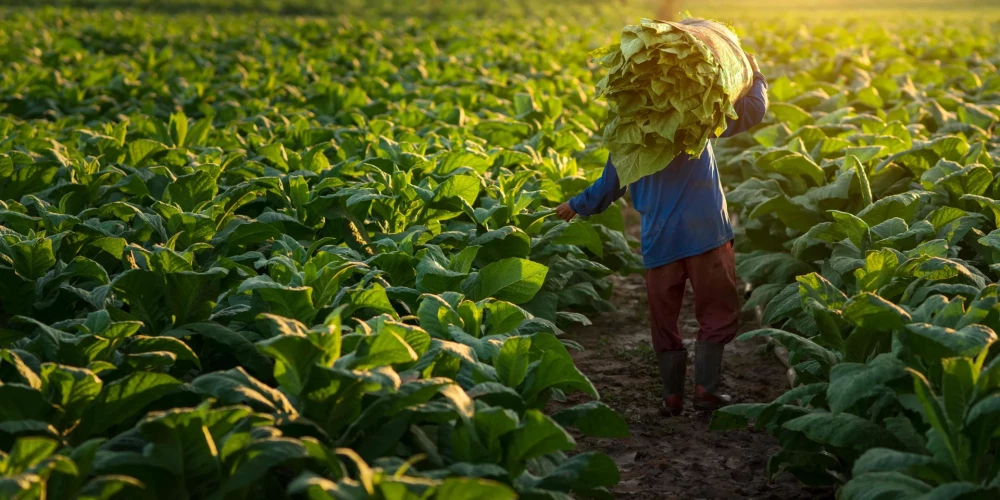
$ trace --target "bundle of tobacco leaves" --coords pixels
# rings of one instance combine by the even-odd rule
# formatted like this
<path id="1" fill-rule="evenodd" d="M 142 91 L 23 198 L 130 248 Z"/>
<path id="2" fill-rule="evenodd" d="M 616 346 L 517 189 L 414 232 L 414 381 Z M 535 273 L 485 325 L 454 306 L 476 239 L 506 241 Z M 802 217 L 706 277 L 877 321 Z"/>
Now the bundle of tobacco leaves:
<path id="1" fill-rule="evenodd" d="M 596 50 L 590 54 L 609 72 L 597 85 L 597 93 L 611 101 L 604 133 L 604 143 L 609 149 L 621 183 L 625 185 L 664 168 L 679 154 L 701 156 L 709 138 L 719 135 L 727 128 L 727 118 L 736 119 L 734 102 L 748 91 L 752 82 L 752 70 L 735 34 L 724 25 L 710 21 L 689 19 L 678 23 L 643 19 L 639 25 L 628 25 L 623 30 L 620 44 Z"/>

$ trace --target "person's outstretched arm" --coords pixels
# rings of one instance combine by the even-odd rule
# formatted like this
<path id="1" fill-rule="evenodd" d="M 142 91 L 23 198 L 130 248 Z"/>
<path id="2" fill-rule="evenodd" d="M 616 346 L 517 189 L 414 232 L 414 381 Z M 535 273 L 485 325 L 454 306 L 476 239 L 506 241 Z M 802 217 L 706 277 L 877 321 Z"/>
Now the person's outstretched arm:
<path id="1" fill-rule="evenodd" d="M 753 72 L 753 81 L 751 89 L 748 94 L 734 103 L 738 117 L 737 119 L 729 122 L 726 131 L 719 137 L 730 137 L 748 130 L 761 122 L 765 114 L 768 105 L 767 84 L 765 77 L 761 74 L 755 57 L 747 53 Z"/>
<path id="2" fill-rule="evenodd" d="M 578 215 L 588 216 L 600 213 L 607 209 L 611 204 L 625 194 L 626 189 L 620 186 L 618 175 L 609 155 L 609 157 L 601 177 L 595 183 L 579 194 L 556 208 L 557 216 L 568 222 Z"/>

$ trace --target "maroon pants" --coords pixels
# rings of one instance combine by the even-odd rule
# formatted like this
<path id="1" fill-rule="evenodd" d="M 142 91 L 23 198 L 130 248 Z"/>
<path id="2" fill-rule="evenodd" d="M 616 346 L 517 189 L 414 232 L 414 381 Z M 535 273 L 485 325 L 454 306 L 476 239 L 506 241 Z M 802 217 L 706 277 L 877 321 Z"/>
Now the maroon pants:
<path id="1" fill-rule="evenodd" d="M 735 255 L 731 242 L 709 251 L 646 271 L 646 285 L 650 312 L 653 348 L 656 352 L 675 351 L 684 349 L 678 326 L 678 319 L 685 291 L 686 280 L 690 280 L 694 293 L 695 313 L 699 326 L 697 340 L 724 344 L 730 342 L 737 333 L 740 308 L 740 299 L 735 276 Z"/>

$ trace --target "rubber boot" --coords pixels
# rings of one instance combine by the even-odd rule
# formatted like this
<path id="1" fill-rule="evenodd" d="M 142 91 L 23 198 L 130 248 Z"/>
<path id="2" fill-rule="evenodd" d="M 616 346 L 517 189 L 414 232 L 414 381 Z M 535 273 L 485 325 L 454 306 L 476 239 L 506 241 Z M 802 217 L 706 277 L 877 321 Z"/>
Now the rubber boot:
<path id="1" fill-rule="evenodd" d="M 693 401 L 694 409 L 704 411 L 711 411 L 727 405 L 731 403 L 731 397 L 717 393 L 721 379 L 724 344 L 698 341 L 696 345 L 695 360 L 695 391 Z"/>
<path id="2" fill-rule="evenodd" d="M 683 408 L 683 402 L 684 386 L 686 374 L 687 350 L 656 352 L 663 388 L 663 400 L 660 410 L 662 416 L 672 416 L 680 414 Z"/>

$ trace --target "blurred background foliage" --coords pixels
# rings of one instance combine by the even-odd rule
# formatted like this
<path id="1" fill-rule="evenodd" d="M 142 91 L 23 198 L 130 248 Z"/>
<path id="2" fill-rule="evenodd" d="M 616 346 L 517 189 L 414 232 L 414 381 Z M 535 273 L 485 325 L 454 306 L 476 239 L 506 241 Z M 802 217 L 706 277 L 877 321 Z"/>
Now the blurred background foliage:
<path id="1" fill-rule="evenodd" d="M 871 15 L 871 11 L 923 11 L 980 13 L 985 9 L 1000 9 L 1000 0 L 893 0 L 883 1 L 861 0 L 770 0 L 750 2 L 743 0 L 578 0 L 559 2 L 542 2 L 530 0 L 217 0 L 33 0 L 27 4 L 24 0 L 0 0 L 0 5 L 20 7 L 45 7 L 122 8 L 174 12 L 257 13 L 312 16 L 349 15 L 359 17 L 418 17 L 433 18 L 550 16 L 558 12 L 561 17 L 569 13 L 589 23 L 619 23 L 622 17 L 629 19 L 636 15 L 661 18 L 674 17 L 684 9 L 695 15 L 724 18 L 735 16 L 769 15 Z"/>

